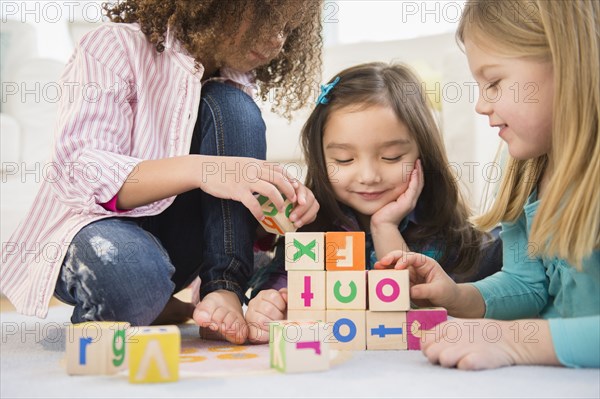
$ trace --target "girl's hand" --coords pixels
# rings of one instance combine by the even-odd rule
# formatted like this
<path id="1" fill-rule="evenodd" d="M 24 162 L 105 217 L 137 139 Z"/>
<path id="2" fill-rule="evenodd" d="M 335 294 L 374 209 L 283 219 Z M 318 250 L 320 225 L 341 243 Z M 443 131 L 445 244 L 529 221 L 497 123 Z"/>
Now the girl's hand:
<path id="1" fill-rule="evenodd" d="M 394 268 L 398 270 L 408 270 L 411 288 L 410 291 L 411 300 L 417 305 L 421 307 L 440 306 L 447 308 L 450 314 L 457 301 L 459 294 L 458 286 L 445 272 L 439 264 L 433 259 L 422 254 L 411 252 L 404 252 L 400 250 L 396 250 L 391 252 L 380 259 L 374 266 L 377 269 Z"/>
<path id="2" fill-rule="evenodd" d="M 548 322 L 544 320 L 530 320 L 502 321 L 486 319 L 451 319 L 424 334 L 425 342 L 421 343 L 422 352 L 428 358 L 431 363 L 438 364 L 444 367 L 456 367 L 460 369 L 477 370 L 495 368 L 519 364 L 530 364 L 559 365 L 552 343 Z"/>
<path id="3" fill-rule="evenodd" d="M 424 187 L 424 177 L 420 159 L 416 159 L 415 166 L 411 173 L 407 190 L 399 196 L 397 200 L 386 205 L 373 214 L 371 218 L 371 226 L 380 226 L 384 224 L 390 224 L 397 227 L 406 216 L 415 209 L 419 197 Z"/>
<path id="4" fill-rule="evenodd" d="M 287 288 L 283 288 L 278 291 L 271 289 L 262 291 L 249 302 L 245 317 L 246 322 L 249 329 L 249 333 L 248 337 L 251 343 L 265 343 L 269 342 L 269 322 L 285 319 L 287 311 Z"/>
<path id="5" fill-rule="evenodd" d="M 201 156 L 202 164 L 198 187 L 207 193 L 218 198 L 235 200 L 240 202 L 250 210 L 254 217 L 261 221 L 264 217 L 261 207 L 254 193 L 258 193 L 270 199 L 280 212 L 285 212 L 283 193 L 293 204 L 298 200 L 294 183 L 295 179 L 289 178 L 282 167 L 269 162 L 252 158 L 238 157 L 208 156 Z M 302 221 L 309 219 L 311 214 L 305 215 L 308 210 L 302 214 Z M 308 194 L 302 190 L 308 204 Z M 314 204 L 311 203 L 311 211 Z"/>
<path id="6" fill-rule="evenodd" d="M 316 218 L 320 206 L 311 190 L 295 179 L 291 182 L 295 189 L 297 200 L 291 213 L 289 218 L 296 228 L 299 228 L 314 221 Z"/>

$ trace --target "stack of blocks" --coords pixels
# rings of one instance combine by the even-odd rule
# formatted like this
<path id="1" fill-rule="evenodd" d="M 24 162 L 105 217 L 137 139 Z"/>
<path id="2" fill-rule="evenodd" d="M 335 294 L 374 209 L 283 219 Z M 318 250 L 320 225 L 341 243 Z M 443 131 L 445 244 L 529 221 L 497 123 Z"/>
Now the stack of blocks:
<path id="1" fill-rule="evenodd" d="M 180 332 L 177 326 L 130 327 L 129 323 L 121 322 L 87 322 L 72 325 L 68 330 L 66 346 L 67 372 L 72 375 L 114 374 L 129 366 L 129 382 L 134 383 L 161 382 L 168 382 L 177 381 L 179 377 L 180 340 Z"/>
<path id="2" fill-rule="evenodd" d="M 322 321 L 332 329 L 325 337 L 332 348 L 341 350 L 420 349 L 420 340 L 424 330 L 429 330 L 448 318 L 444 308 L 410 309 L 408 270 L 365 270 L 365 236 L 363 232 L 317 232 L 312 233 L 285 233 L 285 256 L 288 275 L 288 321 L 305 320 Z"/>

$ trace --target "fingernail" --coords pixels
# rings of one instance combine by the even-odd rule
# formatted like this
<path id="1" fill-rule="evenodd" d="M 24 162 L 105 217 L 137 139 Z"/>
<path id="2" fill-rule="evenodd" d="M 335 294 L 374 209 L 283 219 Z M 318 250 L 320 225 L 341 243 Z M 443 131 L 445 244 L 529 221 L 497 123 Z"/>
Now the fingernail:
<path id="1" fill-rule="evenodd" d="M 298 228 L 302 227 L 303 224 L 302 221 L 298 221 L 294 223 L 294 225 L 297 229 Z"/>
<path id="2" fill-rule="evenodd" d="M 291 214 L 289 218 L 289 219 L 291 222 L 295 222 L 297 218 L 296 214 Z"/>
<path id="3" fill-rule="evenodd" d="M 205 311 L 200 311 L 196 314 L 198 318 L 203 319 L 205 320 L 210 318 L 210 314 Z"/>

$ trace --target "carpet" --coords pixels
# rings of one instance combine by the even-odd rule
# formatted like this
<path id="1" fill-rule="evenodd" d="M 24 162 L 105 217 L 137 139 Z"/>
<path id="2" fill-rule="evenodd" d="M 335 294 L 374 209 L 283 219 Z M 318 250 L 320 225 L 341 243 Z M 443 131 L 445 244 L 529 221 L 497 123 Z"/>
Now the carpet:
<path id="1" fill-rule="evenodd" d="M 182 345 L 181 358 L 188 357 L 180 366 L 180 380 L 172 383 L 154 384 L 130 384 L 125 373 L 109 376 L 68 376 L 64 368 L 65 344 L 65 329 L 72 309 L 67 306 L 50 307 L 48 318 L 42 320 L 10 312 L 0 313 L 1 332 L 0 353 L 0 398 L 24 397 L 78 398 L 137 397 L 151 398 L 158 397 L 246 398 L 263 397 L 460 397 L 544 397 L 600 397 L 600 370 L 579 370 L 550 367 L 515 367 L 479 372 L 467 372 L 430 365 L 419 351 L 375 351 L 343 352 L 329 371 L 298 374 L 282 374 L 268 369 L 268 345 L 250 345 L 235 349 L 225 342 L 199 340 L 197 327 L 191 324 L 181 325 Z M 239 355 L 230 355 L 233 350 Z"/>

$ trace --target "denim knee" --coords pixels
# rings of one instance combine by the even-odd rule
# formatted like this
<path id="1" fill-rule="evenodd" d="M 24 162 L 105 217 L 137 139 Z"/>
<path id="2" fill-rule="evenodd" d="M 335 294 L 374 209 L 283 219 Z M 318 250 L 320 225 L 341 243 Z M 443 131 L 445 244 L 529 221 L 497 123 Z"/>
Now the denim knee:
<path id="1" fill-rule="evenodd" d="M 85 321 L 126 321 L 134 325 L 149 325 L 158 316 L 173 293 L 174 287 L 171 277 L 175 270 L 164 250 L 155 238 L 133 222 L 116 218 L 95 222 L 80 230 L 69 247 L 60 274 L 55 293 L 58 298 L 75 306 L 71 320 L 74 324 Z"/>
<path id="2" fill-rule="evenodd" d="M 266 159 L 266 127 L 259 108 L 251 97 L 240 89 L 228 84 L 217 82 L 208 82 L 203 87 L 200 108 L 201 153 L 208 155 L 235 156 L 250 157 L 260 159 Z"/>

